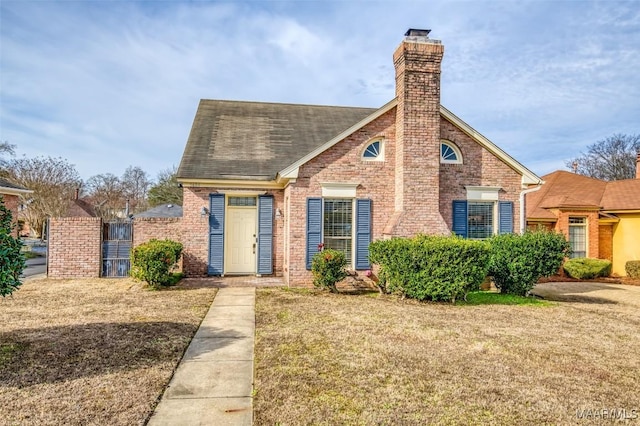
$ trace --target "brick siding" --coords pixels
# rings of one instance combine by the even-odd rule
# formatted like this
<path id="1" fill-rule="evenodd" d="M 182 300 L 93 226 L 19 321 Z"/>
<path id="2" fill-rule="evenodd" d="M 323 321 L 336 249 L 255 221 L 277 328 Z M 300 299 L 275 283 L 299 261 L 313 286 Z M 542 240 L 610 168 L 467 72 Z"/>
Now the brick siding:
<path id="1" fill-rule="evenodd" d="M 599 229 L 598 240 L 599 247 L 598 248 L 599 258 L 608 260 L 613 262 L 613 224 L 609 223 L 599 225 Z"/>
<path id="2" fill-rule="evenodd" d="M 17 195 L 5 194 L 0 194 L 0 196 L 3 200 L 6 207 L 12 214 L 12 225 L 13 223 L 12 235 L 16 238 L 18 235 L 17 223 L 18 215 L 19 198 Z"/>
<path id="3" fill-rule="evenodd" d="M 446 120 L 441 120 L 441 139 L 454 143 L 461 152 L 463 159 L 463 164 L 439 164 L 440 195 L 439 202 L 440 212 L 447 225 L 448 229 L 452 229 L 452 201 L 457 200 L 466 200 L 467 196 L 465 186 L 488 186 L 501 188 L 498 195 L 500 201 L 510 201 L 514 203 L 513 221 L 515 233 L 520 230 L 520 211 L 519 198 L 521 190 L 521 176 L 492 153 L 485 149 L 465 133 Z"/>
<path id="4" fill-rule="evenodd" d="M 551 211 L 557 216 L 557 220 L 554 231 L 563 233 L 568 240 L 569 236 L 569 217 L 585 217 L 587 222 L 587 257 L 592 258 L 600 258 L 599 247 L 599 242 L 600 238 L 599 233 L 599 215 L 597 211 L 581 210 L 559 210 L 555 209 Z"/>

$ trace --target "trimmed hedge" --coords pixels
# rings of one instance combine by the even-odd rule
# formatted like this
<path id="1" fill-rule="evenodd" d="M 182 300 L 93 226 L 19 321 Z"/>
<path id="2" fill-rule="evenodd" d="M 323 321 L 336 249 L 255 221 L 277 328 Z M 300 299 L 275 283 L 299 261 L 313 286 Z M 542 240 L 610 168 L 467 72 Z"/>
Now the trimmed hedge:
<path id="1" fill-rule="evenodd" d="M 569 259 L 565 262 L 563 267 L 566 274 L 573 278 L 580 279 L 589 279 L 609 276 L 611 272 L 612 264 L 610 261 L 601 259 L 585 258 L 572 258 L 574 259 Z"/>
<path id="2" fill-rule="evenodd" d="M 468 240 L 453 236 L 449 237 L 419 235 L 412 238 L 396 238 L 372 242 L 369 247 L 369 258 L 371 262 L 380 266 L 380 280 L 379 285 L 382 291 L 400 293 L 408 297 L 420 300 L 449 301 L 455 302 L 459 297 L 465 297 L 468 292 L 478 290 L 486 275 L 489 252 L 488 245 L 484 242 Z"/>
<path id="3" fill-rule="evenodd" d="M 489 262 L 489 275 L 493 277 L 496 286 L 503 293 L 525 296 L 535 285 L 541 277 L 553 275 L 558 272 L 565 257 L 569 255 L 570 245 L 562 234 L 544 231 L 527 232 L 523 235 L 511 234 L 505 234 L 492 237 L 489 241 L 491 248 L 491 254 Z"/>
<path id="4" fill-rule="evenodd" d="M 628 277 L 635 278 L 639 278 L 640 280 L 640 260 L 632 260 L 634 261 L 630 261 L 626 262 L 625 266 L 625 270 Z"/>
<path id="5" fill-rule="evenodd" d="M 182 253 L 183 247 L 181 243 L 169 240 L 159 240 L 153 239 L 132 249 L 131 256 L 131 268 L 130 275 L 134 278 L 147 282 L 153 288 L 175 284 L 175 280 L 171 273 L 171 269 L 176 265 Z"/>

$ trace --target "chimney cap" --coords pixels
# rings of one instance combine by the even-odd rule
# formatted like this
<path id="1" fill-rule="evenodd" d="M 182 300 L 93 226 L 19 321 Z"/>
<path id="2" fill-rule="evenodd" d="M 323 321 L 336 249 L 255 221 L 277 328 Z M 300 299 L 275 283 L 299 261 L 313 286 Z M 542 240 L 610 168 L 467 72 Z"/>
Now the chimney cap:
<path id="1" fill-rule="evenodd" d="M 419 29 L 409 28 L 404 35 L 408 37 L 428 37 L 428 36 L 431 31 L 430 29 Z"/>

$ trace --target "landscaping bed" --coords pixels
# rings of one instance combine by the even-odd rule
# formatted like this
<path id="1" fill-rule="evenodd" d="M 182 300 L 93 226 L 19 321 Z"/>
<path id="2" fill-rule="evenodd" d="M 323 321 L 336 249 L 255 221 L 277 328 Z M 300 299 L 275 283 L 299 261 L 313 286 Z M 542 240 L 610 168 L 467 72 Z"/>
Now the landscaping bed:
<path id="1" fill-rule="evenodd" d="M 365 295 L 329 294 L 325 292 L 281 289 L 262 289 L 257 292 L 256 319 L 256 369 L 254 411 L 255 424 L 572 424 L 578 422 L 577 410 L 627 409 L 627 414 L 640 413 L 636 372 L 640 370 L 640 312 L 637 305 L 586 299 L 580 302 L 555 302 L 531 303 L 462 305 L 423 303 L 375 294 Z"/>
<path id="2" fill-rule="evenodd" d="M 202 286 L 189 288 L 179 286 L 160 291 L 150 291 L 140 284 L 128 279 L 91 279 L 61 280 L 36 279 L 26 281 L 14 295 L 0 301 L 0 424 L 97 424 L 124 425 L 143 424 L 151 413 L 205 313 L 213 300 L 216 290 Z"/>

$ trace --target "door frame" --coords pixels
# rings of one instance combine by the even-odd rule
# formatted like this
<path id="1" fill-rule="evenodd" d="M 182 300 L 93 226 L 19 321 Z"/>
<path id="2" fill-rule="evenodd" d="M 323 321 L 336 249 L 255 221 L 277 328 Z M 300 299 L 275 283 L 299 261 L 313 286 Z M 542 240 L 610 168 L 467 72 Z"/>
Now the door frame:
<path id="1" fill-rule="evenodd" d="M 233 193 L 227 193 L 225 196 L 225 215 L 224 238 L 224 254 L 223 261 L 224 275 L 253 275 L 257 274 L 258 260 L 257 239 L 259 214 L 258 209 L 258 204 L 259 200 L 257 195 L 242 193 L 235 194 Z M 229 225 L 231 216 L 233 211 L 240 211 L 242 210 L 254 210 L 255 214 L 254 229 L 253 235 L 255 251 L 254 252 L 254 259 L 252 271 L 248 272 L 229 272 L 229 264 L 231 257 L 227 246 L 232 242 L 229 237 L 230 227 Z M 235 197 L 239 197 L 256 198 L 256 205 L 252 206 L 229 206 L 229 199 Z"/>

